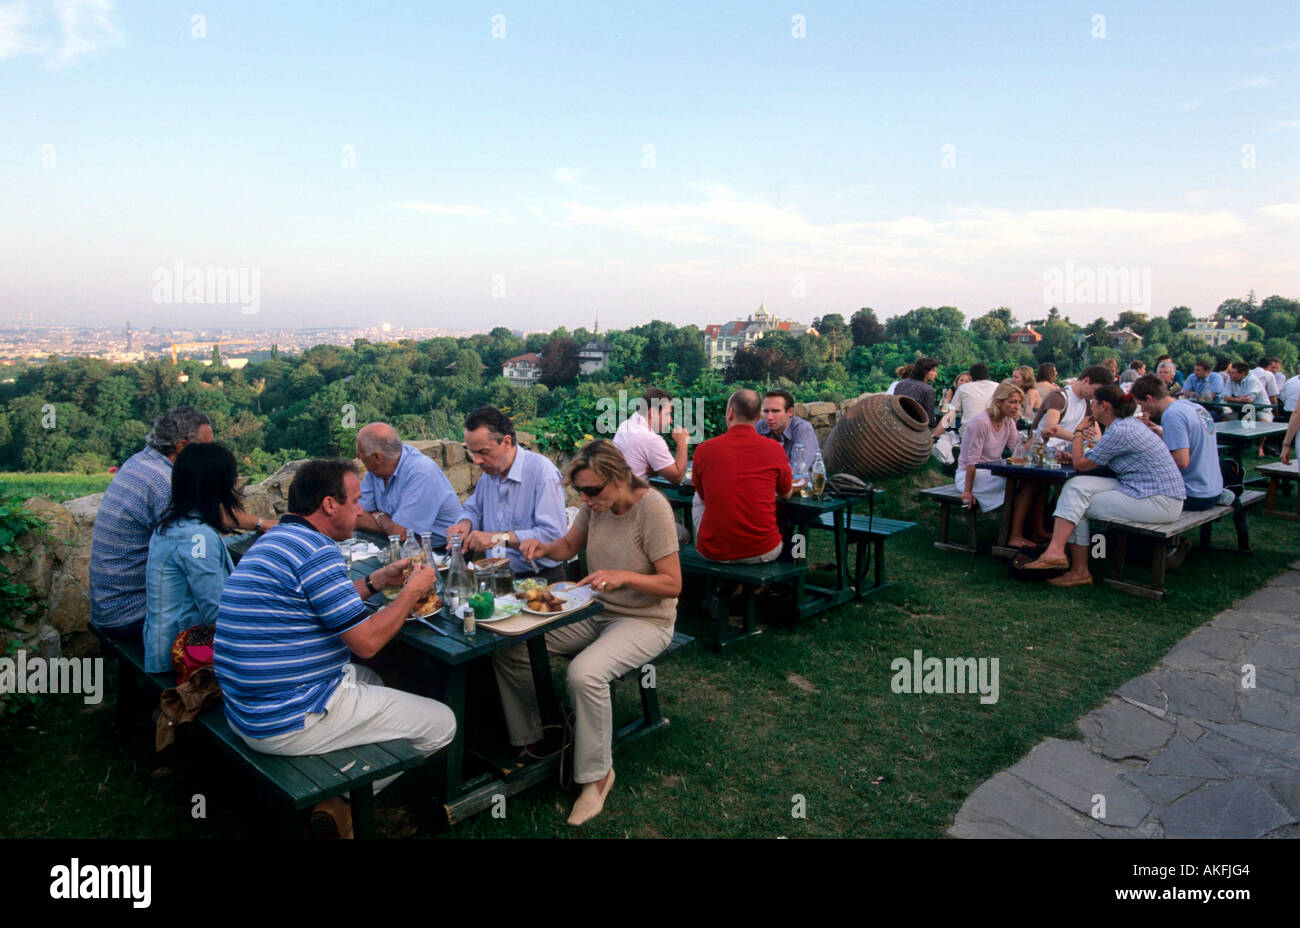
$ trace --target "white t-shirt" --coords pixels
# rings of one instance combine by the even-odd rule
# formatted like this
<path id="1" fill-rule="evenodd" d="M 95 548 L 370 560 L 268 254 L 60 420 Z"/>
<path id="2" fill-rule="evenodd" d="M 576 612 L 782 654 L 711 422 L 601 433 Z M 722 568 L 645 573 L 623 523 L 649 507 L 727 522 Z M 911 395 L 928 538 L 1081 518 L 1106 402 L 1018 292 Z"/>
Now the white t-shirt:
<path id="1" fill-rule="evenodd" d="M 1250 375 L 1255 377 L 1263 388 L 1269 397 L 1273 397 L 1277 395 L 1278 390 L 1276 380 L 1272 371 L 1260 367 L 1256 367 L 1250 371 Z"/>
<path id="2" fill-rule="evenodd" d="M 617 430 L 612 440 L 622 453 L 634 475 L 644 480 L 673 465 L 675 461 L 662 436 L 650 429 L 644 417 L 639 413 L 634 413 Z"/>
<path id="3" fill-rule="evenodd" d="M 951 403 L 953 411 L 962 416 L 961 432 L 965 433 L 966 425 L 980 413 L 986 411 L 999 385 L 997 381 L 987 379 L 964 383 L 955 393 Z"/>
<path id="4" fill-rule="evenodd" d="M 1281 389 L 1279 394 L 1282 401 L 1284 410 L 1294 412 L 1297 410 L 1298 400 L 1300 400 L 1300 375 L 1296 375 L 1285 381 Z"/>

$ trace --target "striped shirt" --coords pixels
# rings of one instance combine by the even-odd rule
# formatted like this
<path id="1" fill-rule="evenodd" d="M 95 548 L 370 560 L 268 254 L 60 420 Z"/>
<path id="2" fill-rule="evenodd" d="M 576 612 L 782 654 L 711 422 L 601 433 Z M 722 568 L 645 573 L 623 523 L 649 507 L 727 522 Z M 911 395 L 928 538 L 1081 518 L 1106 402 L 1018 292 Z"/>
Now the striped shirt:
<path id="1" fill-rule="evenodd" d="M 1099 465 L 1108 466 L 1115 474 L 1120 484 L 1118 490 L 1135 499 L 1163 496 L 1178 500 L 1187 499 L 1183 477 L 1162 439 L 1135 418 L 1117 418 L 1104 432 L 1094 448 L 1086 453 L 1086 458 Z"/>
<path id="2" fill-rule="evenodd" d="M 226 716 L 233 727 L 251 737 L 266 737 L 302 730 L 307 713 L 320 713 L 342 679 L 351 654 L 338 636 L 364 621 L 369 615 L 350 578 L 342 555 L 335 542 L 299 516 L 288 515 L 245 554 L 227 581 L 219 606 L 214 645 L 214 668 L 225 697 Z"/>
<path id="3" fill-rule="evenodd" d="M 171 499 L 172 461 L 153 448 L 147 447 L 128 459 L 118 471 L 105 492 L 94 522 L 89 569 L 90 601 L 90 622 L 97 627 L 120 628 L 144 622 L 146 608 L 146 566 L 150 537 L 159 525 Z"/>

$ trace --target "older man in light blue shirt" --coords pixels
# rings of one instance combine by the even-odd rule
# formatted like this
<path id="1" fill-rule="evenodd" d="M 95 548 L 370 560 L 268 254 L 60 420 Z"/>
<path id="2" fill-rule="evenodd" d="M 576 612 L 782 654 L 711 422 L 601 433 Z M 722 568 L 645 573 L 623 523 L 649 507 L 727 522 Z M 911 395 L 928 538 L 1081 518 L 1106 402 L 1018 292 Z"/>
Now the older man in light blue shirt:
<path id="1" fill-rule="evenodd" d="M 357 519 L 356 528 L 385 535 L 397 535 L 404 541 L 408 532 L 441 537 L 460 516 L 460 502 L 444 473 L 432 460 L 413 447 L 402 443 L 396 431 L 387 423 L 371 423 L 357 433 L 357 452 L 367 470 L 361 485 L 360 504 L 363 512 Z"/>
<path id="2" fill-rule="evenodd" d="M 567 529 L 563 491 L 559 472 L 553 463 L 543 456 L 518 447 L 511 421 L 499 410 L 491 406 L 478 408 L 468 416 L 465 425 L 465 440 L 476 464 L 483 472 L 470 498 L 466 500 L 459 521 L 448 529 L 447 536 L 462 535 L 467 552 L 486 551 L 505 544 L 512 569 L 518 575 L 539 574 L 551 580 L 564 579 L 563 563 L 545 558 L 530 562 L 524 560 L 518 550 L 520 542 L 528 537 L 548 543 L 563 536 Z"/>

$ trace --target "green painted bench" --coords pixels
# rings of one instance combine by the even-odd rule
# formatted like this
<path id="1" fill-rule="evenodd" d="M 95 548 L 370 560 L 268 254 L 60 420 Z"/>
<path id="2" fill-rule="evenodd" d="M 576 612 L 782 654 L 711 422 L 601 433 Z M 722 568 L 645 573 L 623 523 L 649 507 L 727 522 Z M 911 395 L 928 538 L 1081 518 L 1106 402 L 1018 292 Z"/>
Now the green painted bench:
<path id="1" fill-rule="evenodd" d="M 364 838 L 375 837 L 373 784 L 377 780 L 413 769 L 427 759 L 404 739 L 354 747 L 318 755 L 292 757 L 266 754 L 252 749 L 228 724 L 222 705 L 207 708 L 188 726 L 205 734 L 252 775 L 260 788 L 274 801 L 300 812 L 330 798 L 349 793 L 355 837 Z M 144 669 L 143 641 L 118 639 L 93 629 L 106 655 L 116 658 L 119 669 L 117 714 L 124 732 L 135 719 L 135 713 L 151 703 L 155 706 L 162 691 L 175 685 L 175 674 L 150 674 Z"/>
<path id="2" fill-rule="evenodd" d="M 960 507 L 962 503 L 962 494 L 952 483 L 922 490 L 918 493 L 921 498 L 937 501 L 941 504 L 939 531 L 939 539 L 934 542 L 934 548 L 972 554 L 978 553 L 978 519 L 980 514 L 998 512 L 1000 505 L 987 510 L 981 510 L 977 501 L 963 510 L 968 542 L 964 544 L 950 540 L 950 510 L 955 505 Z"/>
<path id="3" fill-rule="evenodd" d="M 756 601 L 758 588 L 792 581 L 795 585 L 795 603 L 802 602 L 807 565 L 778 561 L 761 564 L 732 564 L 712 561 L 705 558 L 691 545 L 680 549 L 679 555 L 684 576 L 696 576 L 721 585 L 723 593 L 714 610 L 715 638 L 709 645 L 710 649 L 720 652 L 742 640 L 754 637 L 762 633 L 756 628 Z M 730 607 L 735 594 L 732 585 L 738 585 L 743 589 L 744 603 L 744 629 L 739 631 L 731 631 L 729 623 Z"/>
<path id="4" fill-rule="evenodd" d="M 886 540 L 916 527 L 917 523 L 900 520 L 888 519 L 872 515 L 851 515 L 847 527 L 849 543 L 856 543 L 855 555 L 854 586 L 857 600 L 881 590 L 890 585 L 884 582 L 884 544 Z M 827 513 L 819 517 L 818 524 L 823 528 L 834 530 L 834 515 Z M 864 587 L 865 576 L 874 556 L 874 571 L 873 584 Z"/>

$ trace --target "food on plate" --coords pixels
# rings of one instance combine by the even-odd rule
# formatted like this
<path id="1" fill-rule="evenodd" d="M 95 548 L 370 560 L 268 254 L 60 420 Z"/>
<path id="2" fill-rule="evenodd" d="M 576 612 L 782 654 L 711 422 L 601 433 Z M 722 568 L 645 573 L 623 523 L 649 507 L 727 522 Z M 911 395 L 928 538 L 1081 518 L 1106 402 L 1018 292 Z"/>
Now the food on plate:
<path id="1" fill-rule="evenodd" d="M 559 612 L 565 609 L 565 602 L 547 590 L 530 589 L 525 594 L 526 605 L 529 609 L 539 612 Z"/>
<path id="2" fill-rule="evenodd" d="M 476 560 L 471 563 L 472 568 L 476 570 L 483 570 L 509 567 L 509 558 L 499 557 L 497 558 L 484 558 Z"/>
<path id="3" fill-rule="evenodd" d="M 538 577 L 530 577 L 517 580 L 514 585 L 516 594 L 522 597 L 531 591 L 543 591 L 547 589 L 548 585 L 546 580 Z"/>
<path id="4" fill-rule="evenodd" d="M 431 589 L 420 599 L 416 602 L 412 608 L 413 614 L 422 617 L 426 617 L 442 609 L 443 602 L 435 590 Z"/>

